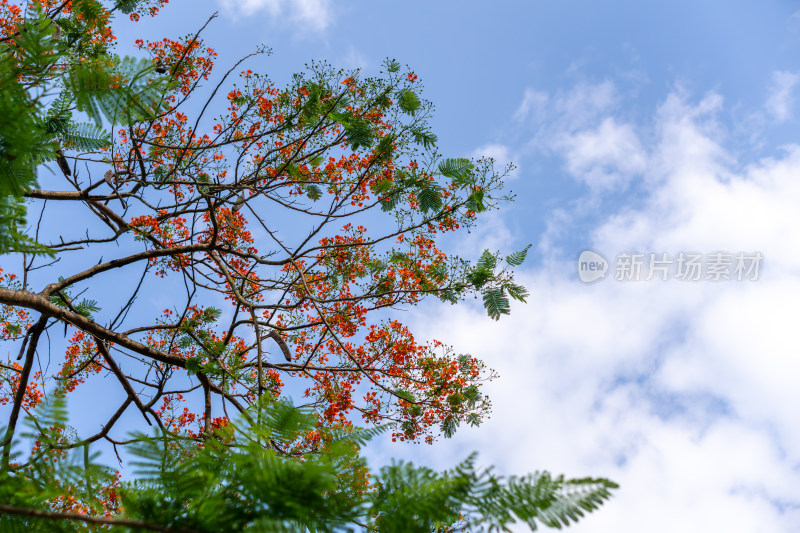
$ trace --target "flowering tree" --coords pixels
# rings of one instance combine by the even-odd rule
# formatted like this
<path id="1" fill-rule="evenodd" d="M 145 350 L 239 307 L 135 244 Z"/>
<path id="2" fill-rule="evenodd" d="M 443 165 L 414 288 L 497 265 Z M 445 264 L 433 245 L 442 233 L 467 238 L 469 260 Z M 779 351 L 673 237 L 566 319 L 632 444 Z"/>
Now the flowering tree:
<path id="1" fill-rule="evenodd" d="M 9 108 L 25 103 L 18 115 L 24 137 L 3 126 L 0 202 L 0 336 L 8 348 L 0 365 L 0 401 L 7 426 L 0 436 L 3 474 L 25 472 L 44 461 L 66 460 L 70 450 L 89 450 L 90 444 L 105 440 L 115 450 L 147 441 L 123 436 L 131 428 L 130 410 L 188 457 L 195 455 L 184 443 L 235 442 L 234 413 L 259 427 L 262 410 L 252 408 L 291 393 L 315 414 L 315 424 L 289 439 L 256 439 L 269 452 L 290 456 L 326 449 L 332 431 L 349 431 L 353 421 L 379 425 L 393 421 L 392 440 L 432 441 L 440 432 L 449 437 L 462 422 L 477 426 L 490 407 L 479 386 L 494 375 L 472 356 L 456 354 L 440 341 L 421 342 L 396 318 L 396 311 L 433 297 L 451 304 L 479 292 L 490 317 L 497 319 L 509 310 L 509 297 L 524 301 L 527 292 L 513 280 L 507 267 L 521 264 L 528 249 L 502 257 L 486 251 L 474 265 L 439 249 L 443 236 L 472 227 L 479 215 L 508 199 L 490 160 L 442 159 L 427 123 L 432 106 L 422 98 L 417 75 L 388 60 L 380 77 L 369 78 L 316 63 L 282 89 L 238 62 L 221 75 L 212 76 L 216 53 L 204 43 L 199 32 L 182 39 L 135 43 L 146 58 L 120 58 L 111 52 L 110 16 L 121 11 L 137 22 L 142 11 L 155 15 L 166 0 L 119 0 L 109 9 L 96 0 L 35 0 L 26 5 L 0 0 L 4 84 L 0 102 Z M 103 407 L 82 414 L 97 430 L 77 435 L 61 419 L 40 415 L 74 391 L 103 390 Z M 118 480 L 112 476 L 96 498 L 71 499 L 62 491 L 48 500 L 61 511 L 114 513 Z M 34 429 L 29 457 L 14 453 L 20 419 L 27 415 Z M 36 178 L 36 165 L 50 161 L 51 172 Z M 37 221 L 24 224 L 25 201 Z M 108 394 L 108 379 L 117 383 L 117 393 Z"/>

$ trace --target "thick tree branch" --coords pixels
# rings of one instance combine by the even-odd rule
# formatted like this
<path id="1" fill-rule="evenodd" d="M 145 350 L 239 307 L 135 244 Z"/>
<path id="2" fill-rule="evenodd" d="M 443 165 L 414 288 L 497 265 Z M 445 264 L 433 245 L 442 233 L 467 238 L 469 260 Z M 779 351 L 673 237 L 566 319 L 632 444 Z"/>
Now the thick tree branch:
<path id="1" fill-rule="evenodd" d="M 45 297 L 40 294 L 31 293 L 26 291 L 17 291 L 4 288 L 0 288 L 0 303 L 23 308 L 32 309 L 44 314 L 68 323 L 101 339 L 113 343 L 160 362 L 185 368 L 185 360 L 148 346 L 104 327 L 84 316 L 60 307 L 52 303 Z"/>
<path id="2" fill-rule="evenodd" d="M 122 518 L 112 518 L 93 516 L 67 512 L 56 512 L 30 508 L 19 507 L 6 504 L 0 502 L 0 513 L 59 521 L 78 521 L 90 524 L 97 524 L 132 528 L 136 529 L 166 533 L 201 533 L 197 530 L 186 528 L 175 528 L 163 526 L 142 521 Z"/>
<path id="3" fill-rule="evenodd" d="M 13 405 L 11 413 L 9 417 L 8 426 L 2 443 L 3 449 L 3 462 L 0 466 L 0 470 L 4 470 L 8 467 L 10 456 L 12 441 L 24 398 L 27 391 L 27 387 L 40 335 L 44 330 L 49 319 L 48 315 L 43 313 L 37 322 L 30 328 L 30 338 L 23 368 L 20 374 Z"/>

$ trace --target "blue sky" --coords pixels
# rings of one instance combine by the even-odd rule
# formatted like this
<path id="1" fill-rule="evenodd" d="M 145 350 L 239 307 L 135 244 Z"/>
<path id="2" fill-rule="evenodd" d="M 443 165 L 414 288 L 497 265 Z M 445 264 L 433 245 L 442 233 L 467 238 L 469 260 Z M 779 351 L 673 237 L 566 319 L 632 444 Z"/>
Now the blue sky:
<path id="1" fill-rule="evenodd" d="M 423 337 L 438 338 L 481 357 L 502 376 L 491 385 L 495 416 L 485 425 L 429 447 L 374 443 L 369 453 L 376 463 L 397 455 L 443 468 L 476 448 L 484 461 L 511 475 L 544 468 L 573 475 L 607 475 L 623 484 L 616 500 L 573 529 L 580 532 L 721 531 L 739 533 L 800 531 L 800 433 L 795 412 L 800 400 L 800 363 L 795 332 L 800 298 L 800 257 L 795 236 L 800 228 L 800 157 L 797 96 L 800 91 L 800 6 L 790 1 L 732 2 L 539 1 L 517 2 L 374 2 L 338 0 L 211 0 L 187 2 L 173 0 L 160 17 L 135 28 L 157 38 L 191 33 L 216 9 L 221 15 L 206 32 L 206 42 L 220 52 L 217 68 L 227 66 L 263 42 L 274 54 L 251 61 L 249 68 L 268 73 L 279 83 L 313 59 L 374 74 L 387 56 L 414 68 L 437 110 L 432 123 L 445 156 L 490 156 L 519 165 L 509 182 L 517 201 L 489 217 L 482 228 L 452 245 L 463 255 L 474 258 L 485 247 L 510 251 L 533 242 L 531 258 L 520 274 L 533 294 L 527 306 L 514 306 L 512 316 L 494 324 L 476 307 L 423 307 L 406 318 Z M 577 254 L 591 247 L 610 260 L 619 252 L 760 251 L 765 258 L 758 281 L 615 281 L 612 276 L 591 285 L 581 284 L 575 273 Z M 123 51 L 137 34 L 117 31 Z"/>

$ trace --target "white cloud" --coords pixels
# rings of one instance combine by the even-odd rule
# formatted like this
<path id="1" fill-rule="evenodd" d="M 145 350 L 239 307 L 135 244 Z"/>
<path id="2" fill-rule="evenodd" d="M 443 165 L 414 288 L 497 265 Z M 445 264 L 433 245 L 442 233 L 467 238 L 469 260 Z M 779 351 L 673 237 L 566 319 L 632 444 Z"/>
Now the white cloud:
<path id="1" fill-rule="evenodd" d="M 348 50 L 343 59 L 342 64 L 345 68 L 349 68 L 366 70 L 369 65 L 369 61 L 365 55 L 351 44 L 348 46 Z"/>
<path id="2" fill-rule="evenodd" d="M 614 116 L 620 100 L 616 86 L 610 80 L 597 83 L 581 82 L 570 90 L 557 92 L 551 99 L 547 94 L 527 89 L 515 117 L 520 121 L 528 119 L 536 105 L 536 131 L 530 145 L 545 153 L 555 153 L 563 157 L 566 168 L 569 174 L 595 191 L 603 191 L 624 188 L 634 176 L 641 174 L 648 164 L 648 154 L 641 144 L 634 126 Z"/>
<path id="3" fill-rule="evenodd" d="M 770 115 L 779 123 L 789 120 L 792 116 L 794 104 L 794 89 L 800 79 L 800 75 L 794 73 L 783 71 L 777 71 L 773 73 L 773 80 L 765 106 Z"/>
<path id="4" fill-rule="evenodd" d="M 264 11 L 272 18 L 283 17 L 294 25 L 301 33 L 306 34 L 319 31 L 323 31 L 331 24 L 333 17 L 331 6 L 331 0 L 220 0 L 220 2 L 230 15 L 235 17 L 242 16 L 251 16 Z"/>
<path id="5" fill-rule="evenodd" d="M 635 138 L 620 119 L 599 111 L 593 121 L 575 128 L 572 135 L 587 136 L 577 160 L 624 167 L 615 143 L 605 146 L 599 138 L 604 128 L 634 153 L 648 154 L 648 159 L 630 164 L 633 171 L 645 173 L 646 197 L 602 217 L 586 244 L 611 258 L 619 251 L 760 251 L 765 257 L 759 281 L 701 282 L 659 281 L 623 283 L 610 278 L 590 286 L 576 280 L 573 261 L 551 256 L 522 277 L 532 294 L 529 305 L 515 305 L 510 316 L 495 324 L 478 309 L 462 307 L 424 316 L 416 326 L 421 335 L 455 342 L 457 349 L 479 355 L 502 376 L 490 386 L 494 407 L 493 419 L 477 430 L 465 428 L 455 439 L 424 451 L 435 464 L 452 465 L 453 457 L 477 448 L 484 464 L 495 464 L 510 474 L 544 468 L 573 475 L 609 476 L 623 485 L 616 498 L 571 530 L 576 532 L 653 533 L 711 531 L 739 533 L 800 531 L 800 431 L 795 413 L 800 402 L 800 356 L 795 335 L 800 297 L 800 248 L 795 237 L 800 231 L 800 146 L 788 147 L 782 156 L 739 169 L 724 145 L 716 116 L 723 110 L 721 97 L 711 94 L 694 103 L 681 91 L 669 96 L 655 113 L 652 129 Z M 551 244 L 539 254 L 555 250 L 560 236 L 555 230 L 546 236 Z M 559 153 L 569 162 L 575 147 L 564 145 Z M 575 103 L 564 105 L 608 110 L 596 100 L 591 106 Z"/>
<path id="6" fill-rule="evenodd" d="M 559 115 L 559 119 L 563 128 L 573 130 L 584 126 L 598 117 L 612 110 L 619 101 L 618 92 L 615 84 L 608 80 L 598 83 L 581 82 L 569 91 L 556 94 L 554 109 Z"/>
<path id="7" fill-rule="evenodd" d="M 548 100 L 548 94 L 528 88 L 524 92 L 523 98 L 521 103 L 514 115 L 514 119 L 519 122 L 526 120 L 532 117 L 535 120 L 540 119 Z"/>
<path id="8" fill-rule="evenodd" d="M 606 117 L 597 128 L 581 130 L 572 134 L 565 134 L 557 141 L 557 145 L 564 151 L 567 169 L 570 173 L 594 188 L 609 189 L 627 182 L 631 176 L 644 172 L 647 162 L 647 158 L 631 124 L 619 124 L 613 117 Z"/>

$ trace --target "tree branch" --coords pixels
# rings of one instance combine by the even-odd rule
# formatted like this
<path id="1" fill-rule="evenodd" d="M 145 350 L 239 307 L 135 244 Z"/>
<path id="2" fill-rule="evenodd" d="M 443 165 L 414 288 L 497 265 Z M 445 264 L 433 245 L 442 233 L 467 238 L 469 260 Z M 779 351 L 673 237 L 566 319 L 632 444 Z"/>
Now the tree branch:
<path id="1" fill-rule="evenodd" d="M 167 364 L 185 368 L 185 360 L 148 346 L 104 327 L 86 317 L 55 305 L 42 295 L 23 291 L 17 291 L 4 288 L 0 288 L 0 303 L 32 309 L 49 316 L 71 324 L 78 328 L 104 340 L 111 342 L 145 356 Z"/>
<path id="2" fill-rule="evenodd" d="M 201 533 L 197 530 L 188 528 L 176 528 L 164 526 L 142 521 L 122 518 L 112 518 L 84 515 L 68 512 L 56 512 L 30 508 L 26 508 L 0 503 L 0 512 L 8 514 L 53 520 L 59 520 L 79 521 L 91 524 L 97 524 L 126 527 L 144 530 L 166 533 Z"/>
<path id="3" fill-rule="evenodd" d="M 3 462 L 0 466 L 0 470 L 5 470 L 9 463 L 12 442 L 15 429 L 27 389 L 28 381 L 33 364 L 34 359 L 39 337 L 44 330 L 50 317 L 43 313 L 39 319 L 30 329 L 30 339 L 24 364 L 19 379 L 13 405 L 4 439 L 2 443 L 3 449 Z"/>

